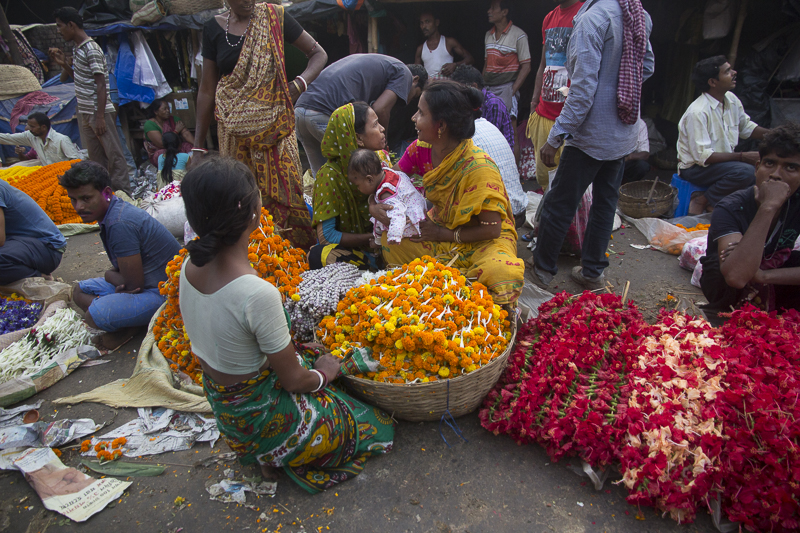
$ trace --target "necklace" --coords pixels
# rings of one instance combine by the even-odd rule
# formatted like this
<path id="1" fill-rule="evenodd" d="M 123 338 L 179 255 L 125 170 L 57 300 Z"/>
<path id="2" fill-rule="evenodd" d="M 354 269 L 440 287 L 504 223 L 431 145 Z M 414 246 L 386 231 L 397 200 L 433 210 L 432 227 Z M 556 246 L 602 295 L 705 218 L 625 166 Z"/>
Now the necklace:
<path id="1" fill-rule="evenodd" d="M 230 17 L 232 10 L 229 10 L 226 19 L 225 38 L 227 43 L 230 47 L 235 48 L 241 45 L 247 34 L 249 30 L 251 21 L 252 21 L 252 16 L 248 19 L 248 23 L 247 27 L 244 32 L 239 38 L 236 44 L 232 44 L 229 39 L 229 35 L 228 33 Z"/>

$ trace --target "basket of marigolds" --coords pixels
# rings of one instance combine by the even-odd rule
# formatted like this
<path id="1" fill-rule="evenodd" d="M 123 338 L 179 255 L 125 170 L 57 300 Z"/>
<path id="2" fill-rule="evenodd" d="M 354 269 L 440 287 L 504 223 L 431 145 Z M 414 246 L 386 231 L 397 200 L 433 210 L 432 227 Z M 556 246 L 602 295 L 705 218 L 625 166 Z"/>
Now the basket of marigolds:
<path id="1" fill-rule="evenodd" d="M 498 380 L 510 353 L 515 332 L 507 312 L 494 302 L 486 287 L 478 283 L 470 283 L 457 269 L 446 266 L 426 256 L 390 271 L 367 284 L 351 288 L 340 301 L 335 315 L 325 317 L 319 324 L 316 337 L 335 355 L 343 359 L 344 382 L 355 395 L 401 419 L 409 421 L 436 421 L 448 411 L 454 417 L 472 412 Z"/>

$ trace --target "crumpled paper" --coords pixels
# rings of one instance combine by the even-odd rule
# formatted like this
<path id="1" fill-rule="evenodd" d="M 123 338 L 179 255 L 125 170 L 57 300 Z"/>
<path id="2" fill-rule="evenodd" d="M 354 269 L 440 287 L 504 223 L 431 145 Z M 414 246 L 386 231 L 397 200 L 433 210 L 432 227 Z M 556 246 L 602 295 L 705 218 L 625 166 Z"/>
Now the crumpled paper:
<path id="1" fill-rule="evenodd" d="M 212 448 L 220 436 L 214 417 L 205 417 L 196 413 L 186 413 L 164 408 L 138 408 L 139 418 L 125 424 L 103 435 L 92 439 L 92 448 L 83 456 L 91 456 L 95 454 L 93 446 L 99 442 L 125 437 L 127 442 L 123 449 L 123 454 L 128 457 L 134 457 L 159 454 L 167 452 L 187 450 L 192 448 L 196 442 L 209 442 Z"/>
<path id="2" fill-rule="evenodd" d="M 210 494 L 211 499 L 225 503 L 235 503 L 249 508 L 255 511 L 256 505 L 246 503 L 246 492 L 252 492 L 260 496 L 267 496 L 274 497 L 277 489 L 277 482 L 263 481 L 259 483 L 252 481 L 240 481 L 229 479 L 224 479 L 216 484 L 211 480 L 207 481 L 206 491 Z"/>

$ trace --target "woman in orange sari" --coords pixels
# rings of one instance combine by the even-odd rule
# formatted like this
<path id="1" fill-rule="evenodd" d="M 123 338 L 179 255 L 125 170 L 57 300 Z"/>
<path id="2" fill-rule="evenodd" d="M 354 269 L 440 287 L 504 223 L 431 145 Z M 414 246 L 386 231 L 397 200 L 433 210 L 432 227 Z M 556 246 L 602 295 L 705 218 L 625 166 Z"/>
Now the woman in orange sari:
<path id="1" fill-rule="evenodd" d="M 198 115 L 194 153 L 203 152 L 206 135 L 214 112 L 218 122 L 219 152 L 247 164 L 255 176 L 262 196 L 263 206 L 269 210 L 276 225 L 285 230 L 283 234 L 294 246 L 307 249 L 316 242 L 312 229 L 310 217 L 302 195 L 301 166 L 295 133 L 294 102 L 323 69 L 327 61 L 327 55 L 320 45 L 280 6 L 267 3 L 255 4 L 255 0 L 228 0 L 229 10 L 206 22 L 203 31 L 203 70 L 197 101 Z M 306 70 L 289 83 L 285 74 L 284 40 L 301 50 L 309 59 Z"/>
<path id="2" fill-rule="evenodd" d="M 437 256 L 445 263 L 455 257 L 454 267 L 488 287 L 496 304 L 514 306 L 524 284 L 524 262 L 517 257 L 517 235 L 507 193 L 497 166 L 491 158 L 473 143 L 475 111 L 479 111 L 483 98 L 481 92 L 450 81 L 439 81 L 427 86 L 420 99 L 418 112 L 413 117 L 420 141 L 431 145 L 432 169 L 425 173 L 423 180 L 425 198 L 433 204 L 427 219 L 420 223 L 421 236 L 401 240 L 401 244 L 389 245 L 383 233 L 382 252 L 386 264 L 406 264 L 424 255 Z M 383 216 L 383 206 L 371 205 L 370 214 L 377 218 Z"/>

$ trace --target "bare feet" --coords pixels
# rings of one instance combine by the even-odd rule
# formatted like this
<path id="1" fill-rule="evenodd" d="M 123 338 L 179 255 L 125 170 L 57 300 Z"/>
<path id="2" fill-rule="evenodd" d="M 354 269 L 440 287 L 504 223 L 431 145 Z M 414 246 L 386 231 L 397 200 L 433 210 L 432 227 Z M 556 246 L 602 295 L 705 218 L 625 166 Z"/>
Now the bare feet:
<path id="1" fill-rule="evenodd" d="M 688 215 L 697 215 L 701 214 L 705 212 L 708 206 L 708 200 L 703 193 L 696 193 L 692 195 L 688 210 Z"/>
<path id="2" fill-rule="evenodd" d="M 106 332 L 93 338 L 93 343 L 97 346 L 112 351 L 116 350 L 132 338 L 138 332 L 139 328 L 135 327 L 131 327 L 129 328 L 122 328 L 114 332 Z"/>
<path id="3" fill-rule="evenodd" d="M 260 464 L 260 468 L 262 477 L 265 481 L 273 482 L 278 481 L 278 470 L 274 467 L 268 465 Z"/>

